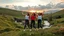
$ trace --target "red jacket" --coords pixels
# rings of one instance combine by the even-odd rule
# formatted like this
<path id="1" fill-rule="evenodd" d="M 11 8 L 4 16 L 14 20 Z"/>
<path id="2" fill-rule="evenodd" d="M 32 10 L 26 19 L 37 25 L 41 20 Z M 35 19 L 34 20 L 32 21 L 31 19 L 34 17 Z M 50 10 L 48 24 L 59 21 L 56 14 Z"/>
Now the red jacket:
<path id="1" fill-rule="evenodd" d="M 31 16 L 31 20 L 35 20 L 36 18 L 36 16 Z"/>

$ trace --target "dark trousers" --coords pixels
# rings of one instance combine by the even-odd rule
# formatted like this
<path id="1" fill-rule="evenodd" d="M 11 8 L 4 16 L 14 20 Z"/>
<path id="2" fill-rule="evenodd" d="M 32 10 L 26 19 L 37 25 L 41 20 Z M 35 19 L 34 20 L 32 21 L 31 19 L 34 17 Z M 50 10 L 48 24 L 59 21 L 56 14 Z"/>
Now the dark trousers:
<path id="1" fill-rule="evenodd" d="M 30 24 L 32 30 L 32 27 L 36 28 L 35 25 L 35 20 L 31 20 L 31 26 Z"/>
<path id="2" fill-rule="evenodd" d="M 39 19 L 38 22 L 38 28 L 42 28 L 42 23 L 41 25 L 42 21 L 42 20 Z"/>
<path id="3" fill-rule="evenodd" d="M 29 29 L 29 20 L 25 20 L 24 29 L 25 29 L 27 25 Z"/>

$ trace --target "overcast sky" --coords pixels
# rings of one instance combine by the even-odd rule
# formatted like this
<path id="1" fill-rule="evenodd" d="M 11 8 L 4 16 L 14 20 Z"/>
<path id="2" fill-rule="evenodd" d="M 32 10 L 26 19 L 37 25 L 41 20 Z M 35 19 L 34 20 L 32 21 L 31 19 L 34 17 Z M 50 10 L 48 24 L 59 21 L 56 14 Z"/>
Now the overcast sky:
<path id="1" fill-rule="evenodd" d="M 29 5 L 30 6 L 36 6 L 40 4 L 41 5 L 46 5 L 51 2 L 54 4 L 61 3 L 59 2 L 64 2 L 64 0 L 0 0 L 0 5 L 4 6 L 5 5 L 19 5 L 25 7 Z"/>

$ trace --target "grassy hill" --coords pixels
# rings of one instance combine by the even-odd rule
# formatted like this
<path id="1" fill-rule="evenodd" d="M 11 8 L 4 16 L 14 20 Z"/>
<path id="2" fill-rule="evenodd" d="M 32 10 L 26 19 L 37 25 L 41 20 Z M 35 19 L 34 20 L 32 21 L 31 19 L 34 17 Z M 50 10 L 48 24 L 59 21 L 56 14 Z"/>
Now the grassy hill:
<path id="1" fill-rule="evenodd" d="M 0 36 L 15 36 L 13 35 L 17 36 L 19 36 L 15 34 L 18 34 L 19 30 L 23 29 L 23 26 L 20 24 L 14 22 L 13 20 L 13 16 L 5 15 L 6 16 L 0 15 Z"/>
<path id="2" fill-rule="evenodd" d="M 64 10 L 62 10 L 57 12 L 53 14 L 52 13 L 52 17 L 53 21 L 56 21 L 56 23 L 60 24 L 64 24 Z M 54 20 L 54 19 L 55 19 L 56 20 Z"/>
<path id="3" fill-rule="evenodd" d="M 23 11 L 19 11 L 8 9 L 4 8 L 0 8 L 0 14 L 7 15 L 13 16 L 16 17 L 23 18 L 22 13 L 21 12 Z M 25 12 L 24 11 L 24 13 L 25 13 Z"/>
<path id="4" fill-rule="evenodd" d="M 14 22 L 13 17 L 23 18 L 22 13 L 21 15 L 21 11 L 19 11 L 8 9 L 4 8 L 0 8 L 0 36 L 1 36 L 1 34 L 6 32 L 15 31 L 19 30 L 23 28 L 24 27 L 20 25 L 22 24 L 16 23 Z"/>
<path id="5" fill-rule="evenodd" d="M 19 24 L 14 23 L 14 21 L 13 21 L 13 17 L 24 18 L 22 17 L 21 11 L 11 10 L 10 9 L 0 8 L 0 36 L 64 36 L 64 28 L 61 27 L 64 27 L 64 10 L 59 11 L 53 14 L 47 14 L 47 15 L 44 15 L 44 19 L 47 19 L 50 20 L 50 18 L 52 18 L 52 21 L 50 23 L 56 24 L 50 28 L 48 29 L 39 29 L 38 31 L 37 29 L 32 29 L 32 31 L 29 31 L 30 29 L 26 29 L 26 31 L 23 31 L 24 29 L 23 29 L 23 26 Z M 61 18 L 58 18 L 58 16 L 61 16 Z M 50 17 L 52 15 L 52 17 Z M 52 17 L 53 17 L 53 18 Z M 58 18 L 58 19 L 57 18 Z M 61 24 L 62 23 L 62 24 Z"/>
<path id="6" fill-rule="evenodd" d="M 60 17 L 64 18 L 64 10 L 60 10 L 62 11 L 59 11 L 53 14 L 52 15 L 53 18 L 58 16 L 62 16 Z"/>
<path id="7" fill-rule="evenodd" d="M 64 10 L 62 10 L 55 13 L 47 14 L 46 15 L 45 13 L 44 18 L 47 18 L 51 16 L 54 18 L 58 16 L 62 16 L 60 17 L 64 18 Z"/>
<path id="8" fill-rule="evenodd" d="M 59 11 L 55 13 L 48 14 L 44 15 L 44 19 L 48 19 L 49 20 L 51 24 L 64 24 L 64 10 L 60 10 L 62 11 Z"/>
<path id="9" fill-rule="evenodd" d="M 0 15 L 0 30 L 3 30 L 9 28 L 11 29 L 16 28 L 22 28 L 20 24 L 16 24 L 14 21 L 12 16 L 6 15 L 7 16 Z"/>
<path id="10" fill-rule="evenodd" d="M 16 24 L 13 19 L 13 17 L 15 17 L 22 18 L 22 20 L 24 16 L 22 15 L 21 11 L 19 11 L 8 9 L 4 8 L 0 8 L 0 30 L 3 30 L 7 28 L 22 28 L 20 24 Z"/>

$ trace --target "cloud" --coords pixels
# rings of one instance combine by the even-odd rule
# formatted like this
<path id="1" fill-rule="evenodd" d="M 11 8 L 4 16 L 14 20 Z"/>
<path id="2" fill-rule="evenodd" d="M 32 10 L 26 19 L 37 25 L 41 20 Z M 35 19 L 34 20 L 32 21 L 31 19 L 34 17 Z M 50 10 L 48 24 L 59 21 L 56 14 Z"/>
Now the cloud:
<path id="1" fill-rule="evenodd" d="M 64 0 L 53 0 L 51 1 L 53 4 L 57 4 L 63 2 L 64 2 Z"/>
<path id="2" fill-rule="evenodd" d="M 22 3 L 20 4 L 25 3 L 25 4 L 28 3 L 35 4 L 39 5 L 37 4 L 45 5 L 51 1 L 49 0 L 50 1 L 40 0 L 0 0 L 0 4 L 14 4 L 18 5 L 19 2 L 19 4 Z"/>
<path id="3" fill-rule="evenodd" d="M 64 8 L 64 3 L 58 3 L 56 6 L 56 8 Z"/>
<path id="4" fill-rule="evenodd" d="M 55 9 L 60 8 L 64 8 L 64 3 L 60 3 L 56 4 L 56 6 L 52 3 L 48 3 L 50 4 L 44 5 L 32 6 L 33 7 L 29 6 L 25 7 L 18 5 L 20 6 L 14 5 L 15 10 L 16 9 L 23 10 L 27 10 L 31 8 L 38 9 L 36 10 L 48 9 Z M 10 5 L 10 7 L 11 7 L 11 6 Z"/>
<path id="5" fill-rule="evenodd" d="M 52 9 L 53 6 L 54 10 L 56 8 L 64 8 L 64 4 L 62 4 L 64 1 L 64 0 L 0 0 L 0 4 L 3 3 L 5 3 L 1 5 L 5 6 L 3 5 L 14 5 L 14 8 L 17 9 L 23 10 L 27 10 L 31 8 L 38 9 L 38 10 L 47 9 Z M 11 8 L 13 6 L 8 6 Z M 46 4 L 46 5 L 45 6 L 45 4 Z M 25 6 L 25 7 L 24 8 L 24 6 Z M 30 6 L 30 7 L 29 8 L 29 6 Z M 51 6 L 52 6 L 52 7 L 51 8 Z"/>

